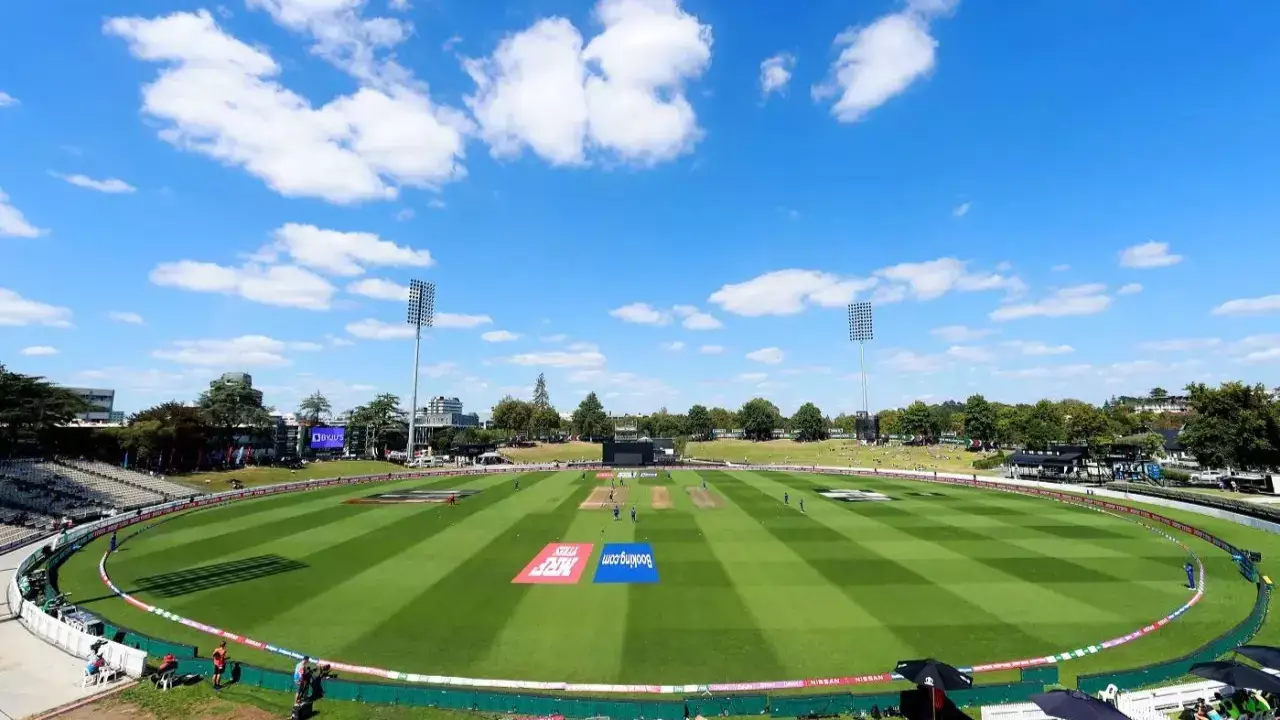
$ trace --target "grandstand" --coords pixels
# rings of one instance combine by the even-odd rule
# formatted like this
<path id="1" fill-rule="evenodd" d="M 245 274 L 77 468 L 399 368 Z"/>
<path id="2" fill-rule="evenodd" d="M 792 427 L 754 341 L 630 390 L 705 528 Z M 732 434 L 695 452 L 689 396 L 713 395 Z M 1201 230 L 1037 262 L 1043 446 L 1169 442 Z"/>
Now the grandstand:
<path id="1" fill-rule="evenodd" d="M 127 469 L 99 461 L 67 459 L 58 461 L 63 466 L 80 470 L 111 480 L 158 494 L 165 499 L 191 496 L 197 493 L 189 487 L 141 472 Z"/>

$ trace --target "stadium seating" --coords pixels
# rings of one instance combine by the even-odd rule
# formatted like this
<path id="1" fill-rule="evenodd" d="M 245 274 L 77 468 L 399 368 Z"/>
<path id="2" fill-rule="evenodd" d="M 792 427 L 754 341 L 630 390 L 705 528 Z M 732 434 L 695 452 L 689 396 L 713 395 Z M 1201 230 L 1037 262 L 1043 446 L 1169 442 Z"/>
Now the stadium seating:
<path id="1" fill-rule="evenodd" d="M 62 465 L 116 481 L 158 494 L 167 499 L 192 496 L 195 492 L 191 488 L 142 472 L 127 469 L 99 461 L 66 459 L 60 461 Z"/>
<path id="2" fill-rule="evenodd" d="M 56 472 L 49 471 L 43 461 L 26 459 L 0 461 L 0 506 L 32 513 L 77 519 L 103 514 L 111 505 L 110 498 L 102 493 L 80 485 Z"/>
<path id="3" fill-rule="evenodd" d="M 100 493 L 108 499 L 111 507 L 124 510 L 132 509 L 162 502 L 168 498 L 160 493 L 138 487 L 70 466 L 63 464 L 43 463 L 39 466 L 48 472 L 64 477 L 81 486 L 95 492 Z"/>

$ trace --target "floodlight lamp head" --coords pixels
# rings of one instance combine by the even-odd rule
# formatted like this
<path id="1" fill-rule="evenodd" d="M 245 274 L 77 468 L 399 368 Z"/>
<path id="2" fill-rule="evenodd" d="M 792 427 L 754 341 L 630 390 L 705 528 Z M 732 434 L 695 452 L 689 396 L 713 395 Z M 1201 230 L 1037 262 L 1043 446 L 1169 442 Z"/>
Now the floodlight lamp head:
<path id="1" fill-rule="evenodd" d="M 434 316 L 435 284 L 417 280 L 411 280 L 409 298 L 407 310 L 407 323 L 412 326 L 427 327 L 433 327 Z"/>
<path id="2" fill-rule="evenodd" d="M 849 340 L 855 342 L 864 342 L 872 340 L 874 336 L 871 303 L 867 302 L 856 302 L 848 305 Z"/>

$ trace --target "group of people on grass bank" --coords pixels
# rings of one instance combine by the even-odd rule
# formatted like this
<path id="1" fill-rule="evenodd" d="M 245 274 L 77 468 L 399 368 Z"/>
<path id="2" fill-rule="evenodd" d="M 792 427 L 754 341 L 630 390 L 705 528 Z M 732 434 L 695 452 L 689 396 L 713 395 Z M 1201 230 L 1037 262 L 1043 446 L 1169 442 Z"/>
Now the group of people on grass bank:
<path id="1" fill-rule="evenodd" d="M 1280 699 L 1272 693 L 1240 689 L 1225 697 L 1220 693 L 1215 692 L 1213 701 L 1198 700 L 1195 704 L 1186 704 L 1178 715 L 1178 720 L 1251 720 L 1270 713 Z"/>
<path id="2" fill-rule="evenodd" d="M 293 678 L 296 689 L 294 703 L 295 707 L 304 703 L 313 703 L 323 698 L 324 694 L 323 684 L 326 679 L 337 676 L 332 672 L 329 664 L 313 665 L 309 657 L 305 657 L 295 666 Z"/>

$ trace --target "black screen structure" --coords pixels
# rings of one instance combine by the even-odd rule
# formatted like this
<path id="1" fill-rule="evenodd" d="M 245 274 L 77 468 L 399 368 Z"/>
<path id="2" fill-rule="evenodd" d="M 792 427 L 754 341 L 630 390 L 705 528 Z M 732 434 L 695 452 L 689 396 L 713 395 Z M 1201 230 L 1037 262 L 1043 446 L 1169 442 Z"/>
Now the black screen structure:
<path id="1" fill-rule="evenodd" d="M 605 465 L 629 467 L 640 467 L 652 465 L 654 461 L 654 451 L 652 442 L 603 442 L 602 447 L 602 460 Z"/>

